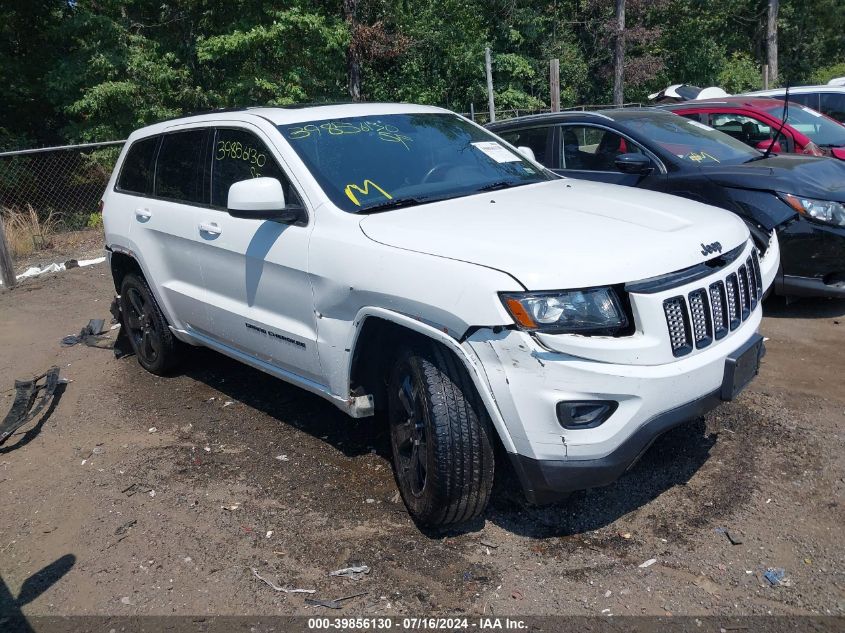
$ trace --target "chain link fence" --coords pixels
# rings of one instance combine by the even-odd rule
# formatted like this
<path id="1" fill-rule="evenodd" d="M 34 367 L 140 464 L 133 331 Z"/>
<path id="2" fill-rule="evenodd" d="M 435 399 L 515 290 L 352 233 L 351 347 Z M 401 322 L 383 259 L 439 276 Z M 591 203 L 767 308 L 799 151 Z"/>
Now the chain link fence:
<path id="1" fill-rule="evenodd" d="M 99 223 L 98 205 L 124 141 L 113 141 L 0 153 L 0 215 L 6 223 L 24 217 L 57 231 L 79 229 Z"/>

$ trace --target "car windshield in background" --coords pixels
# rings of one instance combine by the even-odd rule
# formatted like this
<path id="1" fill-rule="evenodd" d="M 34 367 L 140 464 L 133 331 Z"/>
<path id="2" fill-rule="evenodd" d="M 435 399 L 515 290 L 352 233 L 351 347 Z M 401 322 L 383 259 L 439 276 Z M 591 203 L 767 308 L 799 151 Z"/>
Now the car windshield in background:
<path id="1" fill-rule="evenodd" d="M 551 176 L 502 144 L 495 137 L 454 115 L 446 113 L 412 113 L 342 118 L 283 125 L 278 128 L 309 169 L 334 204 L 348 212 L 367 212 L 468 195 L 480 192 L 549 180 Z"/>
<path id="2" fill-rule="evenodd" d="M 793 128 L 806 136 L 821 147 L 845 147 L 845 127 L 825 117 L 820 113 L 807 107 L 791 105 L 788 110 L 787 123 Z M 783 112 L 783 105 L 781 101 L 778 106 L 769 108 L 766 112 L 781 119 Z"/>
<path id="3" fill-rule="evenodd" d="M 762 156 L 760 152 L 727 135 L 701 123 L 676 115 L 665 115 L 635 117 L 627 120 L 623 124 L 643 138 L 687 163 L 704 165 L 711 164 L 740 164 Z"/>

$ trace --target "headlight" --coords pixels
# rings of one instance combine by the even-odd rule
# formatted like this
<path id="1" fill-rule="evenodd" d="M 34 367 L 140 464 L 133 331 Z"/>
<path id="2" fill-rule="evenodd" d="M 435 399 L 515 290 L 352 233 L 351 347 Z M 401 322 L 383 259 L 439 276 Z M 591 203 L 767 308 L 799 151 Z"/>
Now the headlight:
<path id="1" fill-rule="evenodd" d="M 791 207 L 800 214 L 820 222 L 837 226 L 845 226 L 845 204 L 838 202 L 821 200 L 806 198 L 785 193 L 778 193 L 779 197 Z"/>
<path id="2" fill-rule="evenodd" d="M 628 326 L 628 318 L 623 308 L 619 297 L 613 288 L 602 287 L 580 290 L 520 293 L 502 293 L 501 297 L 507 309 L 520 327 L 527 330 L 547 332 L 614 335 Z"/>

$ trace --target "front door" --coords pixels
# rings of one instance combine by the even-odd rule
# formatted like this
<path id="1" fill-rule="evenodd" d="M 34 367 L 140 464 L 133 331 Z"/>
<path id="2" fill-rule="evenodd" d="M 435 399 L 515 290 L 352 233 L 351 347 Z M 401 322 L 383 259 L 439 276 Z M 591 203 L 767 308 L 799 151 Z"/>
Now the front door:
<path id="1" fill-rule="evenodd" d="M 302 204 L 300 197 L 286 176 L 260 130 L 240 123 L 238 127 L 219 127 L 215 133 L 211 164 L 211 207 L 203 213 L 198 226 L 211 321 L 210 336 L 218 342 L 289 372 L 322 383 L 316 344 L 316 321 L 311 287 L 307 271 L 307 250 L 314 217 L 305 227 L 281 224 L 277 222 L 234 218 L 226 212 L 229 187 L 235 182 L 256 177 L 274 177 L 282 183 L 287 204 Z"/>
<path id="2" fill-rule="evenodd" d="M 643 179 L 643 175 L 623 173 L 615 166 L 616 156 L 627 153 L 644 153 L 643 149 L 632 141 L 612 130 L 602 127 L 585 124 L 560 125 L 558 132 L 556 157 L 554 171 L 568 177 L 636 187 Z"/>

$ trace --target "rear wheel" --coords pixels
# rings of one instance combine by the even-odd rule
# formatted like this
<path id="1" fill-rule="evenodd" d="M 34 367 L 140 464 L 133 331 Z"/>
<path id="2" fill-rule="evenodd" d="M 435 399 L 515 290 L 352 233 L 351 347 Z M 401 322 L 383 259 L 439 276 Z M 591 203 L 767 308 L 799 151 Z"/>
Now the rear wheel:
<path id="1" fill-rule="evenodd" d="M 388 412 L 395 472 L 401 495 L 411 515 L 418 523 L 429 526 L 442 526 L 466 522 L 480 515 L 487 506 L 493 481 L 494 459 L 492 432 L 486 411 L 469 376 L 452 353 L 432 342 L 402 348 L 395 360 L 388 383 Z"/>
<path id="2" fill-rule="evenodd" d="M 158 306 L 146 281 L 142 277 L 130 272 L 122 280 L 120 292 L 120 304 L 123 323 L 132 348 L 142 367 L 157 375 L 164 375 L 174 367 L 178 360 L 178 342 L 170 331 L 165 318 Z"/>

